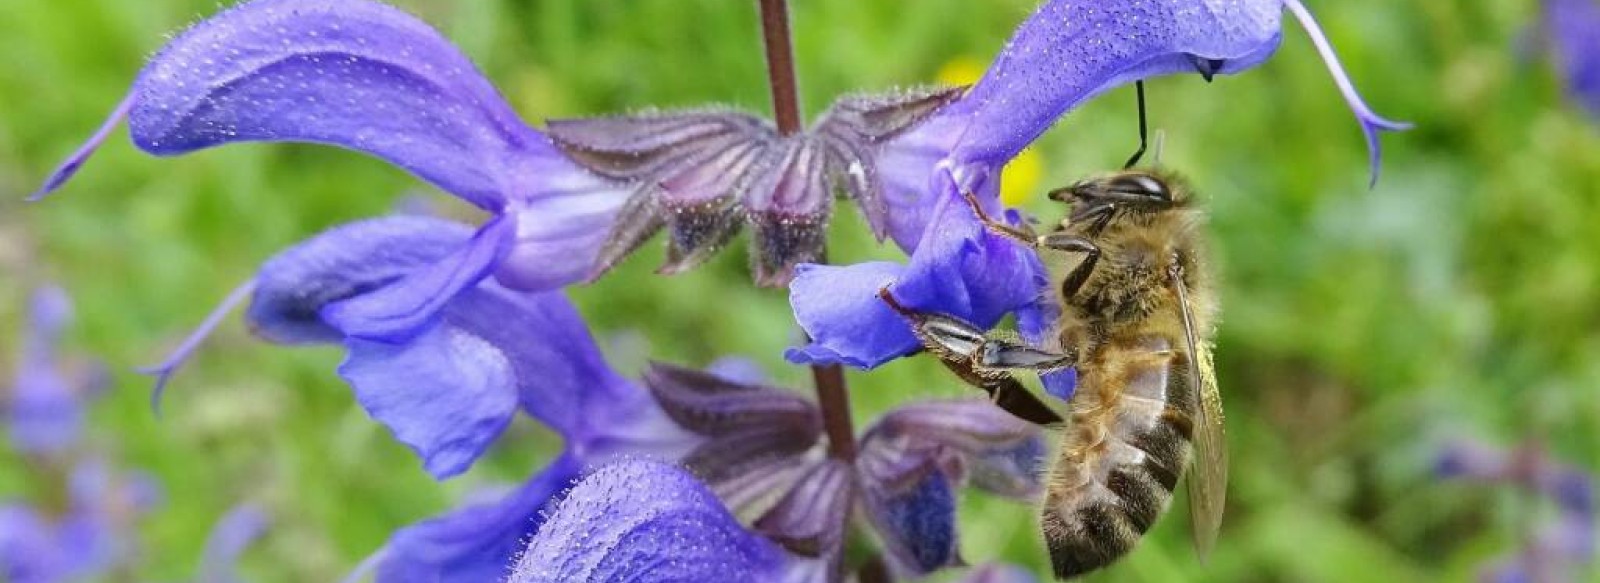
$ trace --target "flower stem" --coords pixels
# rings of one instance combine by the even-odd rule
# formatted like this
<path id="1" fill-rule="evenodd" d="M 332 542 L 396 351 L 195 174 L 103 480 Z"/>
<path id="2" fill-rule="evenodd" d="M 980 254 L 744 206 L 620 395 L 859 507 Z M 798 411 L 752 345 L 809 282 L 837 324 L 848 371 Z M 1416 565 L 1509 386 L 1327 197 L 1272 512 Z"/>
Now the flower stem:
<path id="1" fill-rule="evenodd" d="M 802 130 L 796 77 L 790 32 L 787 0 L 760 0 L 762 27 L 776 125 L 780 134 L 786 136 L 798 133 Z M 831 458 L 853 461 L 856 454 L 856 445 L 845 377 L 841 367 L 833 366 L 812 366 L 814 384 L 823 418 Z"/>
<path id="2" fill-rule="evenodd" d="M 760 0 L 762 28 L 768 67 L 768 75 L 772 94 L 774 114 L 779 133 L 786 136 L 798 133 L 801 128 L 798 93 L 790 33 L 787 0 Z"/>

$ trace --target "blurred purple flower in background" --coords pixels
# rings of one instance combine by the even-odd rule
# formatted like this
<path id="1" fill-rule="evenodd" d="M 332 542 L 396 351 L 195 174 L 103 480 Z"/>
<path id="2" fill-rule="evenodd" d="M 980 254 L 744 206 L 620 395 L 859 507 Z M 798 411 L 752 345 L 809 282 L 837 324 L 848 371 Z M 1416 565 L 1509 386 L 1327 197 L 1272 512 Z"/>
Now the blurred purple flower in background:
<path id="1" fill-rule="evenodd" d="M 146 475 L 116 473 L 100 459 L 89 459 L 74 466 L 67 482 L 67 508 L 58 516 L 19 502 L 0 505 L 0 574 L 10 583 L 48 583 L 79 580 L 101 576 L 134 556 L 134 523 L 161 501 L 159 487 Z"/>
<path id="2" fill-rule="evenodd" d="M 205 543 L 196 575 L 193 579 L 193 583 L 238 583 L 242 581 L 237 572 L 237 563 L 247 547 L 263 534 L 270 524 L 270 517 L 264 509 L 252 504 L 242 504 L 232 509 L 217 521 Z"/>
<path id="3" fill-rule="evenodd" d="M 13 446 L 19 451 L 36 455 L 60 454 L 76 445 L 82 432 L 84 409 L 87 398 L 104 387 L 106 377 L 99 369 L 75 379 L 56 355 L 56 348 L 63 330 L 71 318 L 71 301 L 60 288 L 47 286 L 35 290 L 30 304 L 28 328 L 21 339 L 22 350 L 9 393 L 1 404 L 5 412 Z"/>
<path id="4" fill-rule="evenodd" d="M 1532 443 L 1510 451 L 1471 441 L 1461 441 L 1449 445 L 1441 451 L 1435 465 L 1436 474 L 1443 478 L 1475 482 L 1490 485 L 1519 487 L 1554 502 L 1559 512 L 1553 521 L 1538 528 L 1519 552 L 1485 569 L 1482 580 L 1497 583 L 1528 582 L 1554 583 L 1576 581 L 1584 569 L 1593 567 L 1597 550 L 1597 521 L 1595 483 L 1592 476 L 1575 467 L 1558 462 Z"/>
<path id="5" fill-rule="evenodd" d="M 1571 96 L 1593 116 L 1600 117 L 1600 4 L 1593 0 L 1545 0 L 1543 25 L 1550 54 Z"/>
<path id="6" fill-rule="evenodd" d="M 874 367 L 916 348 L 909 329 L 875 295 L 885 284 L 912 309 L 953 315 L 986 329 L 1017 309 L 1023 336 L 1036 335 L 1045 275 L 1029 251 L 972 225 L 975 218 L 961 203 L 962 193 L 974 193 L 992 216 L 997 211 L 999 170 L 1065 113 L 1090 98 L 1118 86 L 1158 75 L 1197 72 L 1206 78 L 1243 71 L 1264 62 L 1281 42 L 1281 12 L 1287 8 L 1306 28 L 1359 121 L 1368 142 L 1373 180 L 1377 177 L 1379 156 L 1378 131 L 1410 127 L 1378 117 L 1359 97 L 1310 13 L 1296 0 L 1249 0 L 1221 3 L 1192 0 L 1085 2 L 1078 0 L 1050 0 L 1022 24 L 984 76 L 966 95 L 937 111 L 928 120 L 882 145 L 876 158 L 882 198 L 894 209 L 887 232 L 912 255 L 907 267 L 876 263 L 837 267 L 803 265 L 791 289 L 791 305 L 813 343 L 788 353 L 793 362 Z M 1066 377 L 1057 376 L 1052 392 L 1065 395 Z"/>

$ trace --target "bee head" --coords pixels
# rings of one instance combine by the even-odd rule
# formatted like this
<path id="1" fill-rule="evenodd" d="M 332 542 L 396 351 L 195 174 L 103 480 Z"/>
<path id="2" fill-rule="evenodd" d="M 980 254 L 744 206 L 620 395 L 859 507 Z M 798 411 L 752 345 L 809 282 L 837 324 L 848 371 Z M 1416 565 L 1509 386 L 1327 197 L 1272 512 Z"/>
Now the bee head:
<path id="1" fill-rule="evenodd" d="M 1093 214 L 1111 208 L 1124 211 L 1141 212 L 1156 212 L 1172 208 L 1185 202 L 1181 190 L 1172 188 L 1167 179 L 1149 171 L 1136 169 L 1123 171 L 1105 176 L 1087 179 L 1068 187 L 1049 192 L 1049 199 L 1074 204 L 1074 216 Z"/>

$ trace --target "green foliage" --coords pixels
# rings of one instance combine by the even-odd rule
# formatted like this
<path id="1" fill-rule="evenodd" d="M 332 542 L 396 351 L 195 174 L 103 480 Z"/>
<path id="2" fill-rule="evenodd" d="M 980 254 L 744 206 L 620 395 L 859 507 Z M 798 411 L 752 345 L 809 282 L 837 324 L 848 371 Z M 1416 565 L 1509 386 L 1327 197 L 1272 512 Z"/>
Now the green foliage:
<path id="1" fill-rule="evenodd" d="M 1539 438 L 1568 461 L 1600 467 L 1600 200 L 1600 126 L 1565 101 L 1545 62 L 1517 54 L 1517 39 L 1535 18 L 1535 2 L 1345 0 L 1313 3 L 1360 87 L 1380 112 L 1419 124 L 1413 132 L 1387 135 L 1384 179 L 1369 193 L 1361 134 L 1302 32 L 1290 24 L 1281 53 L 1256 71 L 1206 84 L 1194 75 L 1150 83 L 1152 123 L 1167 133 L 1162 163 L 1188 174 L 1210 204 L 1224 308 L 1218 355 L 1235 469 L 1228 515 L 1216 554 L 1203 566 L 1193 557 L 1181 501 L 1132 557 L 1090 581 L 1426 581 L 1468 578 L 1475 564 L 1516 544 L 1529 521 L 1512 516 L 1526 501 L 1430 479 L 1431 453 L 1442 438 L 1466 434 L 1501 443 Z M 456 213 L 464 208 L 399 171 L 358 155 L 314 146 L 251 144 L 158 161 L 133 150 L 121 132 L 62 194 L 39 205 L 19 202 L 115 103 L 143 60 L 173 29 L 217 9 L 213 0 L 0 0 L 0 229 L 0 329 L 13 330 L 27 289 L 41 280 L 61 281 L 79 303 L 69 349 L 101 357 L 119 370 L 114 387 L 93 411 L 94 438 L 126 466 L 150 469 L 167 487 L 168 505 L 144 522 L 139 581 L 187 577 L 210 524 L 238 499 L 262 499 L 275 509 L 277 525 L 246 563 L 257 581 L 333 581 L 402 525 L 444 510 L 479 486 L 522 478 L 554 448 L 553 437 L 529 423 L 514 426 L 508 443 L 466 477 L 441 485 L 361 411 L 333 372 L 335 350 L 269 348 L 231 321 L 177 382 L 160 420 L 146 407 L 148 380 L 125 371 L 155 359 L 265 257 L 329 225 L 386 212 L 404 196 L 420 193 Z M 529 120 L 718 102 L 760 111 L 769 106 L 754 3 L 718 0 L 398 2 L 456 38 Z M 602 282 L 570 292 L 629 372 L 641 365 L 640 337 L 653 357 L 697 366 L 729 352 L 755 357 L 797 389 L 809 383 L 807 371 L 783 364 L 780 351 L 797 340 L 782 290 L 752 289 L 740 249 L 691 274 L 667 279 L 650 274 L 661 253 L 651 248 Z M 1033 0 L 807 0 L 793 6 L 804 103 L 813 115 L 840 92 L 930 83 L 941 65 L 957 57 L 990 58 Z M 1106 95 L 1069 116 L 1041 142 L 1047 186 L 1116 166 L 1135 144 L 1131 90 Z M 970 494 L 963 512 L 963 555 L 973 563 L 1002 559 L 1046 569 L 1031 508 Z M 933 362 L 918 360 L 850 376 L 858 426 L 906 398 L 968 394 Z M 835 220 L 832 259 L 894 258 L 897 252 L 876 246 L 853 209 Z M 0 498 L 51 490 L 19 457 L 0 452 Z M 1061 211 L 1036 198 L 1031 210 L 1050 219 Z M 0 360 L 17 352 L 10 333 L 0 339 Z"/>

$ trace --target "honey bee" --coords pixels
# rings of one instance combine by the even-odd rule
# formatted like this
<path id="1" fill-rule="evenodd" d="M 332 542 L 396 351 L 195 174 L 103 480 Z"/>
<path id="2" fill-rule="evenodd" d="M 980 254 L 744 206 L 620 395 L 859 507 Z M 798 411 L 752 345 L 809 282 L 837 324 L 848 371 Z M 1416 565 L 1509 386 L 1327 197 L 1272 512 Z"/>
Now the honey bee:
<path id="1" fill-rule="evenodd" d="M 993 336 L 958 318 L 906 309 L 885 289 L 879 296 L 910 321 L 924 348 L 969 383 L 988 391 L 997 404 L 1022 419 L 1059 428 L 1064 420 L 1023 387 L 1012 374 L 1020 369 L 1044 372 L 1074 367 L 1078 375 L 1058 455 L 1046 481 L 1040 522 L 1056 577 L 1064 580 L 1105 566 L 1126 555 L 1166 509 L 1185 468 L 1194 540 L 1202 558 L 1213 548 L 1223 510 L 1227 470 L 1221 405 L 1210 352 L 1216 301 L 1203 268 L 1203 216 L 1183 182 L 1169 173 L 1139 169 L 1126 169 L 1051 192 L 1049 198 L 1072 205 L 1069 216 L 1052 232 L 1044 235 L 990 220 L 970 194 L 967 201 L 986 227 L 1041 252 L 1063 252 L 1082 256 L 1059 282 L 1061 313 L 1044 349 Z"/>

